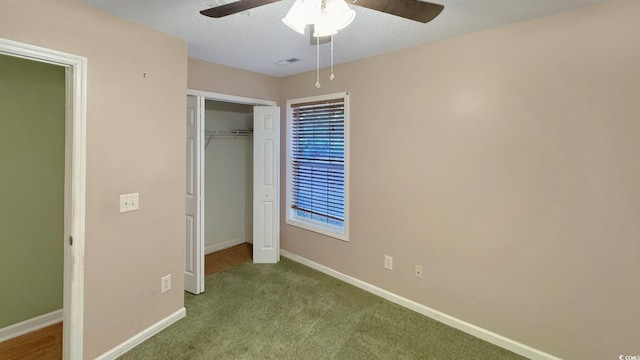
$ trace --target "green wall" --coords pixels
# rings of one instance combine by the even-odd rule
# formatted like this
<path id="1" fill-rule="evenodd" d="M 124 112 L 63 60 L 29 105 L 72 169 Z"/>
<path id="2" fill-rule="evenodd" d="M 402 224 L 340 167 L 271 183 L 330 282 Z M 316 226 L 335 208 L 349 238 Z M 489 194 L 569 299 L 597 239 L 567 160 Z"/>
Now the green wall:
<path id="1" fill-rule="evenodd" d="M 0 328 L 60 309 L 63 304 L 64 179 L 65 71 L 63 67 L 8 56 L 0 55 Z"/>

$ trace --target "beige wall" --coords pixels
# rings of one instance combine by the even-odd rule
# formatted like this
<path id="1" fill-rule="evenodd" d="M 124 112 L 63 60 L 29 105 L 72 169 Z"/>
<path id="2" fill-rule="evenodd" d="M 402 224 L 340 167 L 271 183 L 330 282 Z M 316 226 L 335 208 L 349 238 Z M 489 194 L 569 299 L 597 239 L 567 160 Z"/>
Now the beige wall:
<path id="1" fill-rule="evenodd" d="M 321 74 L 323 87 L 317 91 L 313 72 L 282 79 L 281 104 L 285 99 L 351 90 L 351 242 L 343 242 L 283 224 L 281 246 L 286 250 L 546 352 L 567 359 L 617 359 L 620 354 L 640 354 L 640 314 L 638 310 L 640 262 L 640 70 L 640 1 L 622 0 L 335 67 L 336 80 L 329 82 L 326 68 Z M 384 254 L 394 256 L 394 271 L 383 270 Z M 424 266 L 424 280 L 412 277 L 415 263 Z"/>
<path id="2" fill-rule="evenodd" d="M 185 135 L 184 118 L 186 103 L 185 95 L 187 84 L 187 48 L 185 42 L 114 17 L 72 0 L 0 0 L 0 37 L 83 56 L 88 58 L 86 238 L 84 316 L 84 352 L 86 360 L 94 358 L 183 307 L 183 287 L 184 241 Z M 140 211 L 123 214 L 118 213 L 119 193 L 140 192 Z M 173 290 L 160 296 L 160 278 L 168 273 L 173 275 Z"/>
<path id="3" fill-rule="evenodd" d="M 279 101 L 281 79 L 274 77 L 217 64 L 207 62 L 193 58 L 189 58 L 188 63 L 188 85 L 189 89 L 206 91 L 228 95 L 232 95 L 262 100 Z"/>

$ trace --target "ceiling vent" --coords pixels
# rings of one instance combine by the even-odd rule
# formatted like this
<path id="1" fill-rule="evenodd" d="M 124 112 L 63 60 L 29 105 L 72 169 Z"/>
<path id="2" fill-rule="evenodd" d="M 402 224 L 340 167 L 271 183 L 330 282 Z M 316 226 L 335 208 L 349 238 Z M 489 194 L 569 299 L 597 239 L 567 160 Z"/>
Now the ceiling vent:
<path id="1" fill-rule="evenodd" d="M 286 66 L 299 61 L 301 60 L 297 58 L 289 58 L 291 59 L 282 60 L 275 63 L 277 65 L 282 66 Z"/>

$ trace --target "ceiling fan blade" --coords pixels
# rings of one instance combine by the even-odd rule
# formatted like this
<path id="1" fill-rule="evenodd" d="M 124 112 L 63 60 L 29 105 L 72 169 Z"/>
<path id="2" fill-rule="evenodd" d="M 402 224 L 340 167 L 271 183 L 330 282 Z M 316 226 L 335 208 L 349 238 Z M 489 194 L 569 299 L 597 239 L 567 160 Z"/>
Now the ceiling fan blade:
<path id="1" fill-rule="evenodd" d="M 309 25 L 310 37 L 310 44 L 313 45 L 317 45 L 318 38 L 314 37 L 313 34 L 315 30 L 314 24 L 310 24 L 312 25 Z M 319 37 L 319 43 L 320 45 L 331 42 L 331 36 L 322 36 L 324 37 Z"/>
<path id="2" fill-rule="evenodd" d="M 347 2 L 357 6 L 363 7 L 402 17 L 408 19 L 417 21 L 422 23 L 426 23 L 432 20 L 441 13 L 444 8 L 443 5 L 416 0 L 347 0 Z"/>
<path id="3" fill-rule="evenodd" d="M 261 6 L 280 1 L 282 0 L 241 0 L 234 2 L 218 6 L 205 10 L 200 11 L 201 14 L 209 17 L 218 18 L 237 13 Z"/>

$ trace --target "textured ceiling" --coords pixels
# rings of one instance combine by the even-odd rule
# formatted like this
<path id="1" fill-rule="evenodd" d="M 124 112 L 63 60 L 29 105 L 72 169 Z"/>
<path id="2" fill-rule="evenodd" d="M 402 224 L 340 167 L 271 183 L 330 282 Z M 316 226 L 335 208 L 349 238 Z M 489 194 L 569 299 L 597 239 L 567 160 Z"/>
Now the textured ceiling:
<path id="1" fill-rule="evenodd" d="M 285 0 L 219 19 L 210 18 L 200 15 L 198 11 L 232 1 L 215 0 L 81 0 L 82 2 L 165 33 L 170 34 L 188 41 L 190 57 L 279 77 L 316 69 L 316 48 L 309 44 L 309 36 L 296 33 L 280 21 L 295 0 Z M 435 0 L 446 7 L 444 11 L 430 23 L 424 24 L 352 5 L 357 14 L 352 24 L 334 37 L 335 64 L 347 62 L 488 29 L 606 1 L 602 0 Z M 320 45 L 322 67 L 330 66 L 330 44 Z M 298 57 L 299 62 L 284 66 L 276 65 L 277 61 Z"/>

